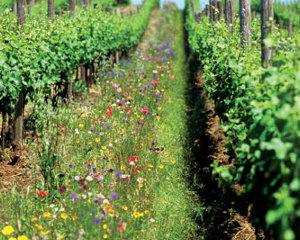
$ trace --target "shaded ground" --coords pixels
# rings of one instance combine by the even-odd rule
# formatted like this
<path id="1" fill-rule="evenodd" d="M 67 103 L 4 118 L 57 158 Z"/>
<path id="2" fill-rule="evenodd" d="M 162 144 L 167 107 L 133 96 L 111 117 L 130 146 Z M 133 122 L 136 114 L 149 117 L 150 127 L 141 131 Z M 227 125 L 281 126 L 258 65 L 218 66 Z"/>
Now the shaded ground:
<path id="1" fill-rule="evenodd" d="M 198 68 L 199 64 L 190 56 L 189 68 L 190 72 L 190 80 L 189 87 L 186 92 L 186 96 L 189 107 L 188 111 L 189 115 L 187 121 L 189 132 L 189 140 L 188 147 L 191 147 L 191 154 L 189 163 L 190 167 L 190 179 L 192 190 L 196 192 L 202 205 L 203 211 L 202 215 L 195 217 L 199 226 L 198 233 L 199 239 L 213 240 L 218 239 L 227 240 L 225 239 L 244 240 L 264 239 L 256 233 L 248 218 L 248 203 L 240 194 L 240 186 L 232 186 L 226 189 L 220 187 L 217 180 L 212 174 L 211 162 L 216 161 L 224 166 L 230 166 L 232 160 L 230 156 L 226 151 L 226 139 L 221 127 L 219 117 L 216 115 L 214 103 L 206 96 L 202 75 Z"/>

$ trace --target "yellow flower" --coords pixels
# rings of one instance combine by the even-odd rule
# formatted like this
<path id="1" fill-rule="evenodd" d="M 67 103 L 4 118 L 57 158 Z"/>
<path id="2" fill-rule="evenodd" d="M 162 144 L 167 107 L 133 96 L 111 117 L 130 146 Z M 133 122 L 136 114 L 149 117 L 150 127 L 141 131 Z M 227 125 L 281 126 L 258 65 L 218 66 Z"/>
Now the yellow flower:
<path id="1" fill-rule="evenodd" d="M 66 220 L 68 217 L 67 213 L 63 213 L 59 216 L 64 220 Z"/>
<path id="2" fill-rule="evenodd" d="M 143 188 L 143 184 L 141 183 L 139 183 L 138 186 L 139 188 Z"/>
<path id="3" fill-rule="evenodd" d="M 98 137 L 96 137 L 95 140 L 96 143 L 99 143 L 100 142 L 100 138 Z"/>
<path id="4" fill-rule="evenodd" d="M 79 128 L 84 128 L 84 124 L 82 123 L 80 123 L 79 126 Z"/>
<path id="5" fill-rule="evenodd" d="M 17 240 L 17 238 L 13 237 L 11 237 L 7 240 Z"/>
<path id="6" fill-rule="evenodd" d="M 156 116 L 157 121 L 160 121 L 160 116 Z"/>
<path id="7" fill-rule="evenodd" d="M 128 209 L 128 207 L 124 205 L 122 207 L 123 210 L 127 211 Z"/>
<path id="8" fill-rule="evenodd" d="M 38 218 L 36 217 L 32 217 L 31 221 L 34 222 L 38 221 Z"/>
<path id="9" fill-rule="evenodd" d="M 108 239 L 109 235 L 108 237 L 108 234 L 104 234 L 103 237 L 103 239 Z"/>
<path id="10" fill-rule="evenodd" d="M 7 236 L 11 235 L 14 231 L 14 228 L 11 226 L 5 226 L 2 230 L 2 234 L 6 236 Z"/>
<path id="11" fill-rule="evenodd" d="M 51 232 L 49 231 L 41 231 L 40 234 L 41 236 L 45 236 L 49 234 Z"/>
<path id="12" fill-rule="evenodd" d="M 49 212 L 47 211 L 43 213 L 43 217 L 47 218 L 51 218 L 52 214 Z"/>
<path id="13" fill-rule="evenodd" d="M 108 229 L 108 225 L 106 224 L 104 224 L 103 227 L 104 230 L 107 230 Z"/>
<path id="14" fill-rule="evenodd" d="M 132 213 L 132 216 L 135 218 L 143 217 L 144 215 L 144 213 L 143 212 L 135 211 Z"/>
<path id="15" fill-rule="evenodd" d="M 18 237 L 17 240 L 29 240 L 28 237 L 24 236 L 26 235 L 22 235 Z"/>
<path id="16" fill-rule="evenodd" d="M 74 221 L 78 219 L 78 218 L 77 214 L 73 214 L 72 217 L 73 222 Z"/>
<path id="17" fill-rule="evenodd" d="M 176 161 L 177 160 L 173 159 L 169 161 L 173 164 L 177 163 L 176 162 Z"/>
<path id="18" fill-rule="evenodd" d="M 86 113 L 82 113 L 81 116 L 81 118 L 85 118 L 89 115 Z"/>
<path id="19" fill-rule="evenodd" d="M 43 228 L 44 227 L 40 224 L 36 224 L 35 226 L 38 230 L 42 230 Z"/>
<path id="20" fill-rule="evenodd" d="M 163 169 L 164 167 L 163 163 L 162 165 L 161 163 L 159 166 L 160 169 Z"/>
<path id="21" fill-rule="evenodd" d="M 126 166 L 122 164 L 120 168 L 122 172 L 123 171 L 126 169 Z"/>

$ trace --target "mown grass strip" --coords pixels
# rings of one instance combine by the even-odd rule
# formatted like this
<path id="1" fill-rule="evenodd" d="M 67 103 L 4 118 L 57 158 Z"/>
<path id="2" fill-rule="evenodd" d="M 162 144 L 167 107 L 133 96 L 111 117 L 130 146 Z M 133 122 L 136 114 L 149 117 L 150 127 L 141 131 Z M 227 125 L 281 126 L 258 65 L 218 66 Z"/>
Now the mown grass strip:
<path id="1" fill-rule="evenodd" d="M 184 147 L 187 140 L 187 133 L 186 118 L 187 120 L 185 93 L 187 86 L 186 58 L 184 48 L 183 24 L 182 13 L 176 10 L 172 9 L 170 15 L 165 14 L 170 27 L 177 26 L 173 31 L 169 29 L 174 42 L 173 43 L 175 58 L 172 64 L 173 68 L 170 74 L 175 78 L 171 80 L 166 80 L 165 99 L 162 105 L 161 121 L 156 123 L 157 135 L 157 143 L 165 148 L 164 153 L 160 154 L 158 158 L 161 178 L 159 183 L 153 191 L 153 200 L 152 204 L 154 213 L 153 219 L 156 221 L 144 229 L 139 237 L 142 239 L 193 239 L 196 227 L 192 216 L 196 205 L 193 201 L 193 197 L 189 189 L 186 176 L 188 173 L 186 158 L 189 150 Z M 173 167 L 164 167 L 170 163 L 174 165 Z"/>

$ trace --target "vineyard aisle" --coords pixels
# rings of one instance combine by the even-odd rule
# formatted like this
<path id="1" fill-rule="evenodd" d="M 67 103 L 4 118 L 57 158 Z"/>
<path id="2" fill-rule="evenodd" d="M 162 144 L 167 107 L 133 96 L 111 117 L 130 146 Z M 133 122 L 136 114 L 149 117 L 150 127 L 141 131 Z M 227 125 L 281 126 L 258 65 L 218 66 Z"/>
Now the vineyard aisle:
<path id="1" fill-rule="evenodd" d="M 141 43 L 129 59 L 123 59 L 113 69 L 99 72 L 99 85 L 93 88 L 86 100 L 76 101 L 68 107 L 63 106 L 55 110 L 43 103 L 37 111 L 39 124 L 43 130 L 38 140 L 27 140 L 26 145 L 31 164 L 32 184 L 24 186 L 25 191 L 16 186 L 11 186 L 13 190 L 0 194 L 0 240 L 13 239 L 23 240 L 34 239 L 86 239 L 90 240 L 101 239 L 177 239 L 195 239 L 196 225 L 193 217 L 202 213 L 195 196 L 190 189 L 187 176 L 189 172 L 186 161 L 190 154 L 188 142 L 186 90 L 188 86 L 184 45 L 182 13 L 170 6 L 163 10 L 154 10 L 150 23 Z"/>

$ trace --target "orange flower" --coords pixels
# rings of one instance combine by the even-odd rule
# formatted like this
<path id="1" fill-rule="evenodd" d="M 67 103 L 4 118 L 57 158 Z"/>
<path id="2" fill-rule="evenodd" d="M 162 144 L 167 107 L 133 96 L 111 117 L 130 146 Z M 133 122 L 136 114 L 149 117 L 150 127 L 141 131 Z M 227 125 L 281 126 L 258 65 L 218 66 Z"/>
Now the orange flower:
<path id="1" fill-rule="evenodd" d="M 37 195 L 42 198 L 45 197 L 46 197 L 50 194 L 49 193 L 48 191 L 39 190 L 38 192 L 37 190 Z"/>

